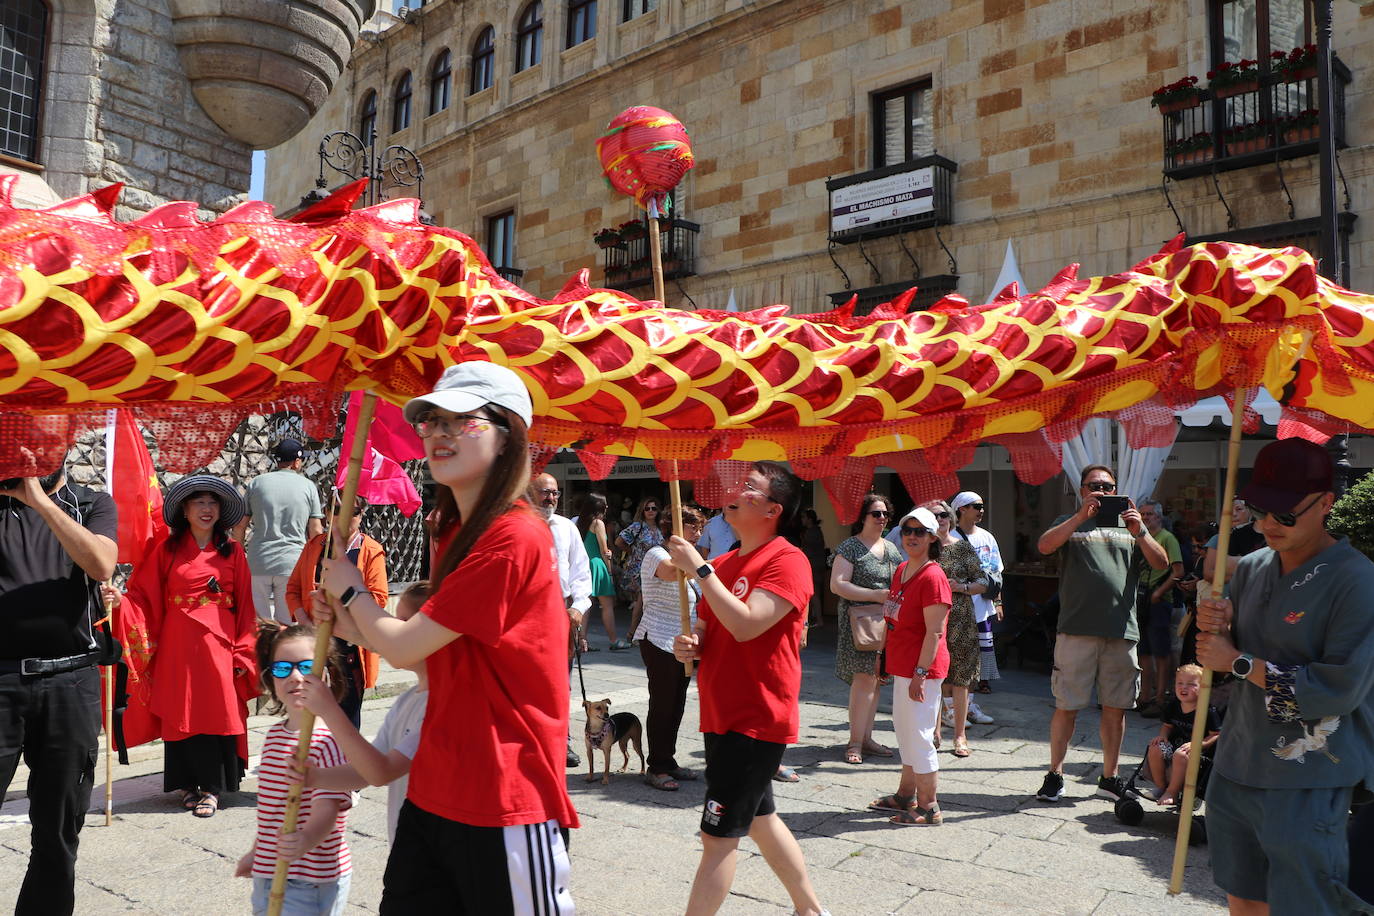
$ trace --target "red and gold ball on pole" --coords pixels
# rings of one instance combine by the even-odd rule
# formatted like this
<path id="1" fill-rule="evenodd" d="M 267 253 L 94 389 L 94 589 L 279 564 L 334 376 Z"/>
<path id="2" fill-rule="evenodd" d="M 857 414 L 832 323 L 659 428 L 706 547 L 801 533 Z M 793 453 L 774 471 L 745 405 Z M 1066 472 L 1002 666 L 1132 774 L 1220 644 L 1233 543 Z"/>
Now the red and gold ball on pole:
<path id="1" fill-rule="evenodd" d="M 606 131 L 597 141 L 598 154 L 606 179 L 615 190 L 634 198 L 637 204 L 646 209 L 655 203 L 660 213 L 666 212 L 669 195 L 694 163 L 689 137 L 683 124 L 669 112 L 650 106 L 635 106 L 625 110 L 611 121 Z"/>

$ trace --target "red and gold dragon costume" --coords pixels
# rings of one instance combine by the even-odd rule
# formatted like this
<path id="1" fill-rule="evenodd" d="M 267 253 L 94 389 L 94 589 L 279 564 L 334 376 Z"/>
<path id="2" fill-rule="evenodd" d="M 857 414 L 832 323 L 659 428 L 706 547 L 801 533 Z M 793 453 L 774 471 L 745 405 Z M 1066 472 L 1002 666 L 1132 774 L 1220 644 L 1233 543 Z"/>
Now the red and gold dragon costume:
<path id="1" fill-rule="evenodd" d="M 974 306 L 950 296 L 927 311 L 906 314 L 910 293 L 859 318 L 849 308 L 797 317 L 780 305 L 744 313 L 676 310 L 589 286 L 582 270 L 551 300 L 539 299 L 500 278 L 472 240 L 457 231 L 420 225 L 414 200 L 353 211 L 354 187 L 286 221 L 275 220 L 268 205 L 249 202 L 208 223 L 196 219 L 192 203 L 169 204 L 127 224 L 110 217 L 116 187 L 43 210 L 15 209 L 0 183 L 0 439 L 0 477 L 14 475 L 24 461 L 16 446 L 43 446 L 47 465 L 83 425 L 101 425 L 106 407 L 132 408 L 158 433 L 163 464 L 181 471 L 206 464 L 247 412 L 298 409 L 317 434 L 331 435 L 341 391 L 367 388 L 396 403 L 424 390 L 454 361 L 485 358 L 521 372 L 533 395 L 536 417 L 530 440 L 546 451 L 575 445 L 600 476 L 617 455 L 655 459 L 665 477 L 708 478 L 720 459 L 785 459 L 805 477 L 867 482 L 876 463 L 897 469 L 914 495 L 950 491 L 952 476 L 981 441 L 1004 444 L 1023 479 L 1041 481 L 1059 470 L 1059 444 L 1092 415 L 1118 416 L 1135 445 L 1149 444 L 1173 424 L 1172 410 L 1212 394 L 1263 385 L 1286 398 L 1285 424 L 1295 432 L 1374 426 L 1374 300 L 1320 279 L 1310 257 L 1297 249 L 1270 251 L 1223 243 L 1167 248 L 1121 274 L 1080 279 L 1071 266 L 1037 292 Z"/>

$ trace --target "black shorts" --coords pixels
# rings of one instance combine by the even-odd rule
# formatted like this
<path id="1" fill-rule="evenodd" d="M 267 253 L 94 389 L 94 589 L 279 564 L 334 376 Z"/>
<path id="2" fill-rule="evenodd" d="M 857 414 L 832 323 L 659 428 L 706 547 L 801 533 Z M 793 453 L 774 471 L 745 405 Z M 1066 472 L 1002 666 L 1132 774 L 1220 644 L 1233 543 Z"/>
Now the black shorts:
<path id="1" fill-rule="evenodd" d="M 700 826 L 703 833 L 722 838 L 746 837 L 756 816 L 772 814 L 776 811 L 771 783 L 781 763 L 786 745 L 759 740 L 734 732 L 724 734 L 704 733 L 706 766 L 705 770 L 706 796 Z"/>

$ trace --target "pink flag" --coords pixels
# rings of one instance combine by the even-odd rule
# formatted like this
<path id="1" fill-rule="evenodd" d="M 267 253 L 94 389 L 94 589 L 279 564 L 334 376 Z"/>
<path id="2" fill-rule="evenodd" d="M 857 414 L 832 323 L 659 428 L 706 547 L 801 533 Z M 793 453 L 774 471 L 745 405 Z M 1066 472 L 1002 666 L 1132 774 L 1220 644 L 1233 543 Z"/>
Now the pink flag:
<path id="1" fill-rule="evenodd" d="M 388 403 L 379 401 L 369 433 L 367 457 L 361 470 L 358 493 L 370 503 L 396 505 L 403 515 L 411 516 L 422 504 L 415 486 L 399 462 L 424 457 L 423 445 L 405 419 L 400 409 Z M 356 429 L 356 418 L 361 406 L 362 392 L 353 392 L 350 398 L 335 487 L 343 489 L 348 462 Z"/>

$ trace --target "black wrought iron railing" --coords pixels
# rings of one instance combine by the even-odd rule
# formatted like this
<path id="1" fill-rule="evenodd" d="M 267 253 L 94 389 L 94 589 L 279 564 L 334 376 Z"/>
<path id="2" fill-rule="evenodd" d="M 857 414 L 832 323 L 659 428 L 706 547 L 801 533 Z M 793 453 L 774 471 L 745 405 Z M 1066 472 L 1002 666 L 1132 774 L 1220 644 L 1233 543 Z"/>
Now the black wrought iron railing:
<path id="1" fill-rule="evenodd" d="M 608 288 L 627 289 L 652 283 L 651 251 L 649 245 L 647 218 L 643 223 L 642 235 L 626 239 L 623 230 L 620 239 L 602 249 L 604 256 L 605 284 Z M 696 241 L 701 227 L 697 224 L 677 217 L 660 220 L 660 252 L 664 279 L 669 280 L 691 276 L 696 273 Z"/>
<path id="2" fill-rule="evenodd" d="M 953 222 L 953 186 L 958 167 L 955 162 L 939 155 L 930 155 L 906 162 L 828 180 L 830 222 L 829 241 L 845 244 Z"/>
<path id="3" fill-rule="evenodd" d="M 1191 107 L 1162 111 L 1164 172 L 1173 179 L 1215 170 L 1222 171 L 1252 166 L 1256 163 L 1316 154 L 1319 137 L 1317 122 L 1318 92 L 1315 74 L 1291 81 L 1273 73 L 1263 73 L 1255 83 L 1228 91 L 1202 90 Z M 1340 60 L 1333 58 L 1333 126 L 1337 147 L 1345 146 L 1345 91 L 1352 74 Z"/>

